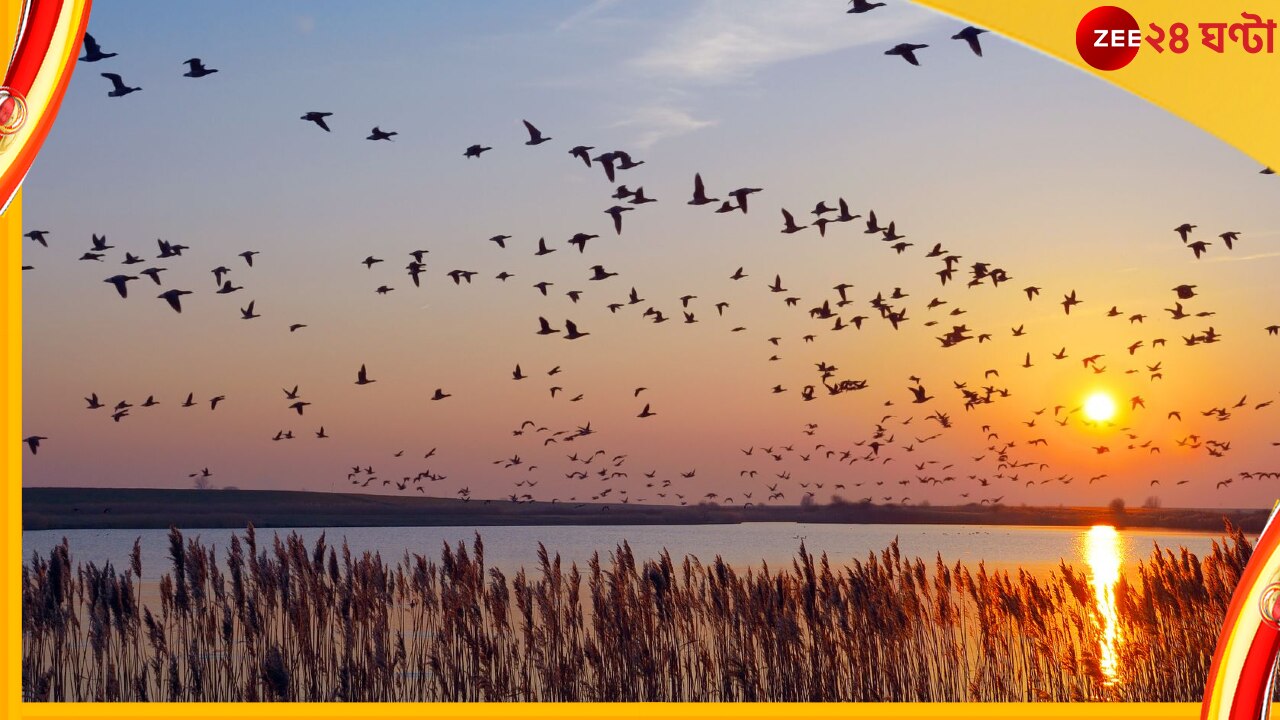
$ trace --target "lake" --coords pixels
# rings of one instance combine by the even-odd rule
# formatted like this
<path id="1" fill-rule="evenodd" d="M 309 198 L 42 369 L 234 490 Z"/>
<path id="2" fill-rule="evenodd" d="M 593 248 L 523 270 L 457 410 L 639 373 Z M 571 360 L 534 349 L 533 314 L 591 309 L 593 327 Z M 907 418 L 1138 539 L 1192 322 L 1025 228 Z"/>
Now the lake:
<path id="1" fill-rule="evenodd" d="M 677 561 L 690 553 L 706 563 L 718 555 L 735 568 L 759 567 L 763 560 L 774 569 L 789 565 L 802 539 L 814 556 L 827 552 L 834 566 L 884 549 L 897 536 L 903 556 L 932 560 L 939 551 L 947 564 L 986 562 L 989 567 L 1008 569 L 1019 567 L 1039 573 L 1056 567 L 1060 559 L 1085 570 L 1088 528 L 930 525 L 851 525 L 780 523 L 749 523 L 732 525 L 556 526 L 301 528 L 296 530 L 310 544 L 324 532 L 328 543 L 338 545 L 346 537 L 353 553 L 376 552 L 393 562 L 407 551 L 438 560 L 442 543 L 470 542 L 476 531 L 483 537 L 487 564 L 510 574 L 521 567 L 536 568 L 538 542 L 543 543 L 551 554 L 559 553 L 564 563 L 577 562 L 583 568 L 594 551 L 604 556 L 625 539 L 639 559 L 655 558 L 665 547 Z M 169 569 L 167 530 L 31 530 L 23 533 L 24 563 L 36 552 L 44 555 L 65 536 L 70 542 L 72 562 L 111 562 L 119 569 L 126 568 L 134 540 L 141 537 L 144 579 L 154 579 Z M 1128 573 L 1151 554 L 1153 542 L 1174 550 L 1183 545 L 1198 556 L 1208 553 L 1217 533 L 1137 529 L 1119 531 L 1115 545 L 1122 572 Z M 183 529 L 184 536 L 215 545 L 222 560 L 232 529 Z M 271 535 L 291 532 L 288 528 L 259 528 L 259 547 L 269 546 Z"/>

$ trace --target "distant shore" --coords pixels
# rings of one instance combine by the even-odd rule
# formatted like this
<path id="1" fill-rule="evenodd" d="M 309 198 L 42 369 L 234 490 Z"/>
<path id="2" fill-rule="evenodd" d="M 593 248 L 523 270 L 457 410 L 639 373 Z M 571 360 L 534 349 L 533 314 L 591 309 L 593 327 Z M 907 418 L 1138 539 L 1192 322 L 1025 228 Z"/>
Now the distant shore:
<path id="1" fill-rule="evenodd" d="M 671 506 L 610 503 L 529 502 L 517 504 L 502 500 L 464 502 L 459 499 L 286 491 L 28 487 L 23 489 L 23 530 L 189 528 L 300 527 L 510 526 L 515 525 L 680 525 L 773 522 L 1027 526 L 1086 526 L 1105 523 L 1122 528 L 1148 528 L 1218 532 L 1228 521 L 1251 533 L 1261 532 L 1270 511 L 1263 509 L 1130 508 L 1118 513 L 1108 508 L 965 505 L 955 506 L 880 505 L 857 503 L 743 507 L 708 505 Z"/>

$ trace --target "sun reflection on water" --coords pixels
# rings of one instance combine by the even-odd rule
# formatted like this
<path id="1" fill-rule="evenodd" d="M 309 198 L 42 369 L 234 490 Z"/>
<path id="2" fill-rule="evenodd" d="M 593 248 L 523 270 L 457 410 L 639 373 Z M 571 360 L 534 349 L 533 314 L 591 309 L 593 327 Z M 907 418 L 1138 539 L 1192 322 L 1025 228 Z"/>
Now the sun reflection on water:
<path id="1" fill-rule="evenodd" d="M 1101 525 L 1090 528 L 1085 537 L 1085 558 L 1090 570 L 1090 578 L 1094 591 L 1099 612 L 1102 635 L 1100 642 L 1100 667 L 1109 685 L 1119 682 L 1118 659 L 1118 647 L 1121 641 L 1118 630 L 1118 616 L 1115 595 L 1115 589 L 1119 579 L 1123 558 L 1121 543 L 1116 529 L 1112 526 Z"/>

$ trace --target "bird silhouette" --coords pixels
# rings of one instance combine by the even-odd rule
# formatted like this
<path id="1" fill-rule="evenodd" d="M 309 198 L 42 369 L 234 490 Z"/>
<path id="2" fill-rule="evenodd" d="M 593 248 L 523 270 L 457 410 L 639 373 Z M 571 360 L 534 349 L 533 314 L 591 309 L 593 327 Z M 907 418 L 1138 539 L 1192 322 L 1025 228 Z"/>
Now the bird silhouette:
<path id="1" fill-rule="evenodd" d="M 616 205 L 604 211 L 604 212 L 612 217 L 614 227 L 616 234 L 621 235 L 622 224 L 621 213 L 634 210 L 634 208 Z"/>
<path id="2" fill-rule="evenodd" d="M 185 77 L 196 78 L 204 77 L 219 71 L 216 69 L 207 68 L 203 63 L 200 58 L 192 58 L 183 62 L 188 66 L 188 71 L 182 75 Z"/>
<path id="3" fill-rule="evenodd" d="M 132 87 L 125 85 L 120 75 L 115 73 L 101 73 L 101 76 L 109 80 L 112 84 L 112 89 L 107 93 L 109 97 L 123 97 L 137 91 L 141 91 L 142 87 Z"/>
<path id="4" fill-rule="evenodd" d="M 871 2 L 868 0 L 849 0 L 850 8 L 845 12 L 848 14 L 860 14 L 868 12 L 878 7 L 882 7 L 886 4 L 882 2 Z"/>
<path id="5" fill-rule="evenodd" d="M 951 37 L 951 39 L 958 40 L 965 40 L 974 54 L 980 57 L 983 55 L 982 48 L 979 41 L 978 36 L 988 31 L 969 25 Z"/>
<path id="6" fill-rule="evenodd" d="M 327 132 L 331 131 L 327 123 L 326 118 L 330 117 L 334 114 L 330 112 L 311 111 L 301 116 L 302 120 L 311 122 Z"/>
<path id="7" fill-rule="evenodd" d="M 529 134 L 529 140 L 525 142 L 526 145 L 535 146 L 551 140 L 552 138 L 544 136 L 539 129 L 526 120 L 522 121 Z"/>
<path id="8" fill-rule="evenodd" d="M 79 61 L 86 62 L 96 62 L 118 56 L 117 53 L 104 53 L 100 45 L 92 35 L 86 32 L 83 37 L 83 44 L 85 55 L 79 58 Z"/>
<path id="9" fill-rule="evenodd" d="M 885 51 L 884 55 L 895 55 L 901 57 L 913 66 L 919 66 L 920 64 L 915 54 L 918 51 L 929 46 L 925 44 L 899 43 L 889 50 Z"/>
<path id="10" fill-rule="evenodd" d="M 182 308 L 180 298 L 185 295 L 189 295 L 193 292 L 177 289 L 170 289 L 157 296 L 160 299 L 164 299 L 175 312 L 182 313 Z"/>
<path id="11" fill-rule="evenodd" d="M 104 282 L 114 285 L 120 297 L 127 298 L 127 282 L 139 279 L 135 276 L 121 275 L 115 275 L 104 280 Z"/>

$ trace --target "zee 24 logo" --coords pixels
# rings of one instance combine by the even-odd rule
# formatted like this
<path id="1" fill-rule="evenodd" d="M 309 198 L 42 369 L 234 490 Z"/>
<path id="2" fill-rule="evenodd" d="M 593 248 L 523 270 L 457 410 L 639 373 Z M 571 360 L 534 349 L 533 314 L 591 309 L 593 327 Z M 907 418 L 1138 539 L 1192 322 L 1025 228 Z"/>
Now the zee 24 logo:
<path id="1" fill-rule="evenodd" d="M 1102 6 L 1092 10 L 1081 19 L 1076 31 L 1076 44 L 1082 59 L 1097 70 L 1112 71 L 1125 67 L 1134 59 L 1144 42 L 1161 55 L 1167 51 L 1178 56 L 1198 45 L 1220 55 L 1228 50 L 1228 44 L 1249 54 L 1274 53 L 1274 34 L 1277 24 L 1274 19 L 1263 20 L 1259 15 L 1247 12 L 1239 13 L 1241 20 L 1232 22 L 1201 22 L 1194 25 L 1200 36 L 1193 37 L 1193 27 L 1183 22 L 1176 22 L 1163 26 L 1150 22 L 1144 35 L 1135 18 L 1122 7 Z"/>

